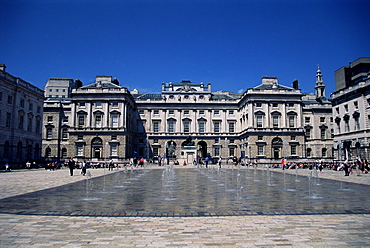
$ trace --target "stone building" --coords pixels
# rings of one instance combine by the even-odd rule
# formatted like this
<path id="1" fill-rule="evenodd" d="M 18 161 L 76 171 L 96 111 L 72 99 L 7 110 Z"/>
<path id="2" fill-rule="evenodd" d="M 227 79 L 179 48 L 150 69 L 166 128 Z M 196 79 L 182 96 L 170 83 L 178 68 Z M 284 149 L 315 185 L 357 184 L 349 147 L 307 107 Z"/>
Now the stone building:
<path id="1" fill-rule="evenodd" d="M 298 81 L 293 82 L 293 87 L 279 85 L 277 77 L 262 77 L 262 84 L 248 90 L 241 94 L 224 91 L 212 92 L 210 83 L 196 83 L 189 81 L 174 83 L 162 83 L 162 92 L 141 94 L 137 91 L 129 92 L 109 76 L 97 76 L 95 84 L 73 89 L 69 98 L 62 99 L 50 98 L 45 102 L 45 113 L 44 122 L 46 129 L 43 146 L 46 157 L 65 158 L 72 156 L 81 159 L 101 161 L 108 159 L 123 161 L 134 156 L 148 158 L 165 157 L 168 161 L 172 160 L 181 163 L 191 164 L 195 160 L 209 156 L 216 161 L 220 156 L 226 161 L 233 157 L 241 158 L 245 162 L 280 163 L 282 158 L 301 161 L 332 160 L 332 140 L 331 103 L 325 96 L 325 86 L 319 69 L 316 76 L 316 93 L 308 94 L 302 93 L 298 86 Z"/>
<path id="2" fill-rule="evenodd" d="M 336 84 L 337 91 L 331 94 L 332 99 L 334 124 L 334 156 L 336 160 L 353 160 L 357 158 L 365 158 L 369 159 L 370 136 L 369 132 L 370 128 L 370 58 L 360 58 L 346 66 L 342 67 L 335 72 Z"/>
<path id="3" fill-rule="evenodd" d="M 42 134 L 42 120 L 43 112 L 44 92 L 40 89 L 25 81 L 6 72 L 6 66 L 2 63 L 0 66 L 0 165 L 2 166 L 6 163 L 10 163 L 13 168 L 24 167 L 28 159 L 31 162 L 38 162 L 41 158 Z"/>

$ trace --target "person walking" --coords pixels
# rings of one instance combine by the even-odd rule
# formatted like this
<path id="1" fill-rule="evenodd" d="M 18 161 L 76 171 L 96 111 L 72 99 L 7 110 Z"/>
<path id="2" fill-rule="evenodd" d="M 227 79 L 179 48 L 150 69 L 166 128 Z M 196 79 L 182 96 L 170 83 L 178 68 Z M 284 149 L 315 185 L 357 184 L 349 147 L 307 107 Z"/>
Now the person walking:
<path id="1" fill-rule="evenodd" d="M 70 172 L 70 176 L 73 176 L 73 171 L 75 167 L 75 163 L 76 164 L 72 157 L 71 157 L 68 163 L 68 165 Z"/>
<path id="2" fill-rule="evenodd" d="M 30 161 L 27 161 L 26 166 L 27 169 L 30 169 L 31 168 L 31 164 Z"/>
<path id="3" fill-rule="evenodd" d="M 219 168 L 221 168 L 222 159 L 221 155 L 218 160 Z"/>
<path id="4" fill-rule="evenodd" d="M 85 159 L 82 163 L 82 166 L 81 173 L 84 177 L 86 174 L 87 165 Z"/>

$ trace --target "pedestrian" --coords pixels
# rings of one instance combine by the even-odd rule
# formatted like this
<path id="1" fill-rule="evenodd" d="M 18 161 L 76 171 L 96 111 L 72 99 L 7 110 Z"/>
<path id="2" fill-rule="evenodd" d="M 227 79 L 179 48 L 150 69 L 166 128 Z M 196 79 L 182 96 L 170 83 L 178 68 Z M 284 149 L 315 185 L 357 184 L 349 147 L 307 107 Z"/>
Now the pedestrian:
<path id="1" fill-rule="evenodd" d="M 31 168 L 31 164 L 30 161 L 27 161 L 26 164 L 26 168 L 29 169 Z"/>
<path id="2" fill-rule="evenodd" d="M 86 174 L 87 165 L 85 159 L 82 164 L 82 168 L 81 173 L 84 177 Z"/>
<path id="3" fill-rule="evenodd" d="M 205 167 L 208 168 L 209 157 L 207 155 L 205 158 Z"/>
<path id="4" fill-rule="evenodd" d="M 161 166 L 161 158 L 162 157 L 158 156 L 158 166 Z"/>
<path id="5" fill-rule="evenodd" d="M 221 155 L 218 160 L 219 168 L 221 168 L 222 159 Z"/>
<path id="6" fill-rule="evenodd" d="M 348 161 L 346 160 L 343 165 L 343 169 L 345 173 L 345 176 L 349 176 L 349 170 Z"/>
<path id="7" fill-rule="evenodd" d="M 144 165 L 144 161 L 145 161 L 143 157 L 141 157 L 139 161 L 139 164 L 142 168 Z"/>
<path id="8" fill-rule="evenodd" d="M 6 172 L 10 172 L 11 171 L 10 166 L 7 162 L 5 165 L 5 170 Z"/>
<path id="9" fill-rule="evenodd" d="M 76 164 L 72 157 L 71 157 L 68 163 L 68 165 L 70 172 L 70 176 L 73 176 L 73 171 L 75 167 L 75 163 Z"/>
<path id="10" fill-rule="evenodd" d="M 110 160 L 108 168 L 109 172 L 111 169 L 113 172 L 114 165 L 113 160 Z"/>

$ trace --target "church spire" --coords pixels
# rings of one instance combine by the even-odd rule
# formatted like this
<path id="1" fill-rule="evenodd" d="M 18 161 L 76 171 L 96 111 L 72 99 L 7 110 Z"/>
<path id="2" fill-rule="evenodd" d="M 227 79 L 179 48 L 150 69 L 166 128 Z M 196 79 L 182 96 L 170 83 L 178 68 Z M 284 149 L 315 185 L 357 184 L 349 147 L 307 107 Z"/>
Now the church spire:
<path id="1" fill-rule="evenodd" d="M 325 97 L 325 83 L 323 82 L 322 75 L 319 65 L 317 65 L 318 67 L 318 69 L 316 73 L 316 82 L 315 86 L 316 94 L 317 98 Z"/>

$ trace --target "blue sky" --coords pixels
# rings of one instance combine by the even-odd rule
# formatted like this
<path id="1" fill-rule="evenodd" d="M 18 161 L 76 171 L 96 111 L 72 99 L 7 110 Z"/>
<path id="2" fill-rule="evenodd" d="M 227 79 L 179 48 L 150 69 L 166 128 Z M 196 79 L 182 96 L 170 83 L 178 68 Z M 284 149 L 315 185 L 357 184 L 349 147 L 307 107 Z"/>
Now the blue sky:
<path id="1" fill-rule="evenodd" d="M 8 72 L 29 82 L 43 89 L 48 79 L 52 77 L 80 79 L 84 85 L 92 83 L 97 75 L 111 75 L 119 80 L 120 85 L 132 89 L 137 88 L 141 93 L 154 92 L 161 92 L 161 82 L 179 82 L 183 80 L 190 80 L 194 82 L 212 82 L 212 91 L 223 90 L 235 92 L 242 92 L 261 83 L 262 76 L 278 76 L 280 84 L 290 86 L 295 79 L 299 80 L 299 86 L 305 92 L 314 92 L 315 76 L 318 63 L 323 74 L 327 97 L 335 90 L 334 71 L 360 57 L 370 57 L 370 20 L 369 15 L 370 1 L 364 0 L 333 1 L 319 0 L 286 1 L 270 0 L 247 0 L 243 1 L 229 0 L 196 0 L 181 1 L 159 0 L 146 1 L 92 0 L 41 0 L 37 1 L 25 0 L 1 0 L 0 17 L 0 63 L 5 63 Z"/>

